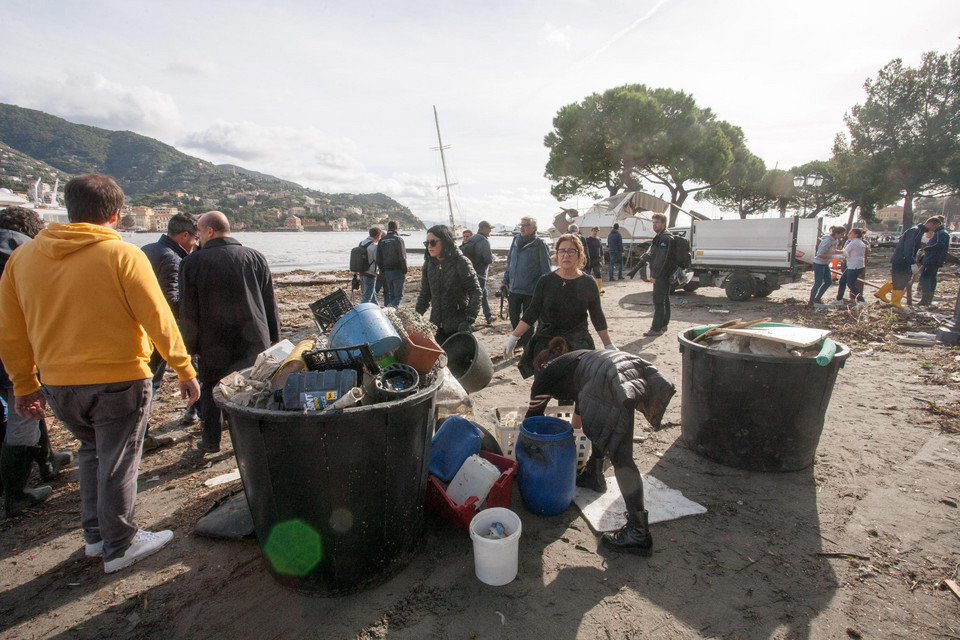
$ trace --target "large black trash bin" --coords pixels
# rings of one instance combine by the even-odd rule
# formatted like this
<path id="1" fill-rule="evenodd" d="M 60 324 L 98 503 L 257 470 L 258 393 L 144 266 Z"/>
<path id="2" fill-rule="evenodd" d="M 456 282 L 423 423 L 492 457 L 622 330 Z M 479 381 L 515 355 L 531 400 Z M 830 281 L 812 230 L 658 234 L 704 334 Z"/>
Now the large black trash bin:
<path id="1" fill-rule="evenodd" d="M 850 353 L 848 348 L 839 344 L 831 362 L 825 366 L 818 365 L 814 358 L 780 357 L 724 352 L 693 342 L 693 329 L 678 335 L 682 359 L 681 433 L 687 444 L 698 454 L 725 465 L 747 470 L 776 472 L 802 470 L 813 463 L 836 378 Z"/>
<path id="2" fill-rule="evenodd" d="M 216 390 L 213 397 L 225 413 L 258 540 L 269 570 L 279 582 L 294 588 L 329 595 L 346 594 L 378 584 L 406 566 L 415 553 L 422 534 L 431 437 L 435 422 L 435 395 L 440 381 L 402 400 L 344 410 L 330 416 L 255 409 L 231 404 Z"/>

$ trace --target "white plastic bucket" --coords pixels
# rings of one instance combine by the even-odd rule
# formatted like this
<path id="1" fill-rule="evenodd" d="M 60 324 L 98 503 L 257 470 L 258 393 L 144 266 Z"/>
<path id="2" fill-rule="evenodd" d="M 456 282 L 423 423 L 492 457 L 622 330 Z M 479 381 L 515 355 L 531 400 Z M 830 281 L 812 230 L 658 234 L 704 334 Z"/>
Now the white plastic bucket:
<path id="1" fill-rule="evenodd" d="M 460 469 L 454 477 L 447 489 L 447 495 L 456 506 L 464 503 L 472 496 L 476 496 L 478 500 L 477 505 L 483 504 L 493 486 L 501 474 L 500 470 L 492 463 L 475 454 L 466 459 Z"/>
<path id="2" fill-rule="evenodd" d="M 470 536 L 473 542 L 476 576 L 481 582 L 493 586 L 500 586 L 510 583 L 516 577 L 518 569 L 518 553 L 522 524 L 519 516 L 509 509 L 498 507 L 494 507 L 479 512 L 472 520 L 470 526 Z M 505 537 L 498 539 L 485 538 L 491 525 L 498 522 L 504 526 Z"/>

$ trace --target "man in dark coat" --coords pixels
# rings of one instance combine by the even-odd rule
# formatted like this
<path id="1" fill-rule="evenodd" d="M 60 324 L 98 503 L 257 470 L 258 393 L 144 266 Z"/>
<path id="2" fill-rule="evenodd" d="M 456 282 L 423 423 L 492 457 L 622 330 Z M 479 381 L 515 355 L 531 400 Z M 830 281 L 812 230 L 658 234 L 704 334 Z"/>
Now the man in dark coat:
<path id="1" fill-rule="evenodd" d="M 386 237 L 382 235 L 377 247 L 376 261 L 379 272 L 378 284 L 382 276 L 384 292 L 384 306 L 398 307 L 402 301 L 405 278 L 408 269 L 407 265 L 405 244 L 399 233 L 398 223 L 393 220 L 388 222 Z"/>
<path id="2" fill-rule="evenodd" d="M 179 321 L 179 301 L 180 297 L 179 270 L 181 260 L 194 250 L 198 242 L 196 216 L 176 213 L 168 222 L 167 233 L 161 236 L 157 242 L 144 245 L 141 250 L 147 255 L 164 296 L 175 318 Z M 166 363 L 155 348 L 149 363 L 153 375 L 153 392 L 155 397 L 162 383 L 167 368 Z M 143 446 L 143 451 L 150 451 L 172 443 L 172 437 L 150 435 L 148 425 Z M 196 423 L 197 406 L 191 404 L 182 420 L 183 425 Z"/>
<path id="3" fill-rule="evenodd" d="M 487 325 L 494 324 L 495 318 L 489 306 L 486 284 L 489 266 L 493 263 L 493 258 L 490 244 L 488 239 L 492 229 L 490 223 L 482 220 L 478 225 L 478 232 L 470 236 L 461 247 L 461 251 L 471 262 L 477 275 L 478 282 L 481 290 L 481 308 Z"/>
<path id="4" fill-rule="evenodd" d="M 933 299 L 937 284 L 937 275 L 940 267 L 945 264 L 950 244 L 950 237 L 943 227 L 943 221 L 940 216 L 935 216 L 928 219 L 925 223 L 926 229 L 935 231 L 933 236 L 924 248 L 921 260 L 921 270 L 918 278 L 921 292 L 921 299 L 919 304 L 923 306 L 933 306 Z"/>
<path id="5" fill-rule="evenodd" d="M 221 414 L 212 397 L 213 387 L 227 374 L 251 366 L 259 353 L 279 341 L 280 319 L 274 293 L 271 274 L 266 259 L 258 251 L 243 246 L 230 235 L 230 227 L 226 216 L 217 210 L 203 215 L 197 223 L 202 248 L 183 259 L 180 268 L 180 327 L 188 350 L 199 357 L 199 376 L 201 391 L 198 408 L 203 425 L 202 435 L 192 455 L 198 457 L 219 451 L 221 436 Z"/>
<path id="6" fill-rule="evenodd" d="M 677 262 L 674 253 L 674 237 L 666 229 L 667 220 L 665 214 L 655 212 L 651 217 L 652 224 L 655 235 L 648 250 L 642 255 L 637 264 L 628 274 L 632 279 L 642 266 L 649 263 L 650 269 L 650 279 L 653 284 L 652 296 L 654 305 L 654 313 L 651 329 L 643 334 L 648 337 L 655 337 L 661 335 L 665 332 L 670 319 L 670 277 L 677 267 Z"/>

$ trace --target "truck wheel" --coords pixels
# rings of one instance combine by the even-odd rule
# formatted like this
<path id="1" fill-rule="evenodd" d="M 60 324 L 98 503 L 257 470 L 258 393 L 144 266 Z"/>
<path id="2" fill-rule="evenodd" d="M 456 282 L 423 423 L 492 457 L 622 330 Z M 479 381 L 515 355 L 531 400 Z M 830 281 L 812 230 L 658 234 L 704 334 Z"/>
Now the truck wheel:
<path id="1" fill-rule="evenodd" d="M 770 286 L 766 281 L 761 281 L 756 283 L 754 294 L 757 298 L 765 297 L 769 296 L 776 288 Z"/>
<path id="2" fill-rule="evenodd" d="M 700 286 L 700 282 L 691 282 L 683 287 L 684 291 L 689 292 L 693 292 L 697 290 Z"/>
<path id="3" fill-rule="evenodd" d="M 728 279 L 725 289 L 727 297 L 732 301 L 744 301 L 750 298 L 754 291 L 754 279 L 749 274 L 735 274 Z"/>

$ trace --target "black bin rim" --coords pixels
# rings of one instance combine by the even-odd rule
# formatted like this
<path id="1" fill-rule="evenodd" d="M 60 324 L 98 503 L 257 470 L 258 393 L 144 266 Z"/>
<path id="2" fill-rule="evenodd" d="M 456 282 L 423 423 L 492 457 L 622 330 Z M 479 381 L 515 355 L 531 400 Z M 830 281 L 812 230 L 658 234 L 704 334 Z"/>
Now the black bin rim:
<path id="1" fill-rule="evenodd" d="M 711 325 L 701 325 L 678 332 L 678 340 L 681 353 L 688 349 L 709 354 L 712 357 L 719 358 L 762 361 L 766 363 L 777 364 L 805 364 L 814 359 L 811 358 L 799 358 L 791 356 L 786 357 L 747 353 L 734 353 L 712 349 L 705 345 L 693 342 L 693 330 Z M 841 367 L 851 353 L 847 346 L 834 340 L 837 350 L 831 362 L 827 366 L 838 362 Z"/>
<path id="2" fill-rule="evenodd" d="M 401 409 L 406 405 L 413 405 L 423 400 L 425 396 L 434 395 L 442 383 L 442 377 L 438 375 L 436 380 L 431 385 L 419 389 L 416 393 L 394 400 L 333 411 L 329 413 L 318 413 L 309 415 L 322 420 L 328 420 L 343 414 L 349 415 L 374 411 L 379 412 L 393 411 L 397 409 Z M 213 390 L 214 401 L 221 409 L 242 414 L 251 418 L 269 421 L 274 423 L 291 422 L 298 422 L 302 420 L 304 414 L 298 411 L 277 410 L 263 409 L 238 405 L 224 398 L 218 383 Z M 251 369 L 246 369 L 239 372 L 242 376 Z"/>

